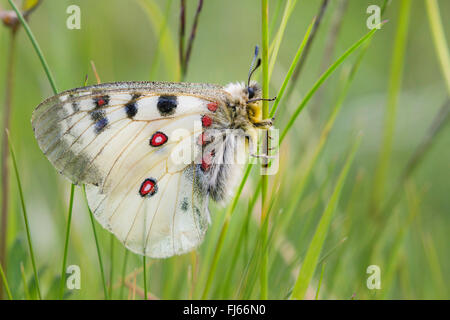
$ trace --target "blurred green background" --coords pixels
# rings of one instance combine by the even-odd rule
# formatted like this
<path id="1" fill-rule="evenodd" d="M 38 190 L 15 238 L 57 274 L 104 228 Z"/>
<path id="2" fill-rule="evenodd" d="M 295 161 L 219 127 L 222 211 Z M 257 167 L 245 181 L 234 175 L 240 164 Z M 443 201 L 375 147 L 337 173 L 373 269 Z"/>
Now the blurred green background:
<path id="1" fill-rule="evenodd" d="M 450 234 L 450 128 L 443 126 L 415 171 L 406 181 L 399 180 L 414 151 L 425 137 L 439 109 L 449 96 L 432 38 L 424 1 L 413 1 L 409 23 L 402 81 L 398 99 L 392 152 L 380 200 L 373 203 L 374 176 L 382 143 L 393 51 L 401 1 L 391 1 L 383 18 L 389 20 L 375 35 L 351 86 L 322 154 L 313 169 L 311 179 L 298 203 L 298 186 L 316 147 L 324 125 L 339 94 L 343 76 L 355 61 L 357 53 L 352 54 L 335 72 L 306 106 L 282 145 L 279 175 L 269 178 L 270 194 L 274 197 L 270 230 L 274 232 L 268 245 L 269 261 L 269 298 L 284 299 L 289 295 L 319 220 L 329 200 L 339 173 L 356 135 L 362 133 L 362 142 L 348 176 L 329 230 L 319 263 L 305 298 L 314 298 L 321 277 L 320 299 L 450 299 Z M 30 17 L 29 23 L 46 58 L 60 91 L 81 86 L 87 73 L 90 85 L 96 82 L 89 61 L 94 61 L 102 82 L 136 80 L 179 81 L 178 47 L 179 1 L 167 1 L 109 0 L 45 0 Z M 10 135 L 14 146 L 25 199 L 43 296 L 49 298 L 57 298 L 70 190 L 70 183 L 57 173 L 38 148 L 30 123 L 32 111 L 44 99 L 53 93 L 38 58 L 24 31 L 21 27 L 18 32 Z M 225 84 L 232 81 L 245 81 L 255 44 L 261 44 L 261 2 L 256 0 L 236 1 L 205 0 L 185 81 Z M 249 267 L 259 227 L 260 198 L 248 219 L 247 208 L 257 185 L 258 171 L 254 169 L 232 217 L 213 283 L 207 298 L 259 298 L 258 281 L 246 296 L 240 296 L 239 291 L 248 279 L 242 276 Z M 348 1 L 333 51 L 327 53 L 326 49 L 333 26 L 332 21 L 342 1 L 331 0 L 328 6 L 291 97 L 280 104 L 276 125 L 281 130 L 302 98 L 324 70 L 324 57 L 329 53 L 332 62 L 368 31 L 366 24 L 368 4 L 382 5 L 383 1 Z M 205 240 L 196 253 L 163 260 L 148 260 L 149 290 L 154 297 L 165 299 L 200 298 L 220 231 L 224 221 L 225 207 L 211 203 L 212 224 Z M 81 189 L 77 187 L 67 264 L 81 267 L 81 290 L 66 290 L 66 298 L 103 299 L 102 283 L 89 216 Z M 34 283 L 16 180 L 10 163 L 10 196 L 6 275 L 15 299 L 35 298 Z M 125 251 L 122 245 L 97 225 L 107 283 L 112 269 L 112 298 L 142 298 L 142 259 L 130 252 L 126 267 L 128 285 L 122 290 L 121 277 Z M 271 79 L 269 96 L 276 95 L 308 26 L 320 7 L 321 1 L 298 1 L 288 23 Z M 0 25 L 0 102 L 4 106 L 10 30 Z M 81 30 L 70 30 L 66 27 L 67 7 L 76 3 L 81 9 Z M 368 265 L 379 265 L 381 272 L 381 290 L 371 290 L 366 287 Z M 450 1 L 438 1 L 447 43 L 450 36 Z M 187 29 L 188 35 L 198 1 L 187 0 Z M 286 228 L 278 229 L 277 221 L 292 205 L 294 209 Z M 372 207 L 382 207 L 394 194 L 395 202 L 387 212 L 377 213 Z M 233 274 L 227 274 L 237 245 L 239 249 Z M 284 8 L 284 1 L 270 37 L 275 36 Z M 160 31 L 167 7 L 169 11 L 166 34 Z M 270 0 L 269 20 L 278 5 L 276 0 Z M 10 10 L 8 1 L 0 0 L 1 8 Z M 24 266 L 24 282 L 20 268 L 21 262 Z"/>

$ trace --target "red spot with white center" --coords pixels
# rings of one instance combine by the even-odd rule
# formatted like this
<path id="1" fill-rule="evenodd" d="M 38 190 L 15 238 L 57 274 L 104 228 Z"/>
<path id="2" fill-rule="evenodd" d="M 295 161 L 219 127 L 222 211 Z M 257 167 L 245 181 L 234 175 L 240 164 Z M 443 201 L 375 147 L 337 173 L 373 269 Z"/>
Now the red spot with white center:
<path id="1" fill-rule="evenodd" d="M 201 119 L 203 127 L 208 127 L 212 125 L 212 120 L 209 116 L 205 115 L 201 117 Z"/>
<path id="2" fill-rule="evenodd" d="M 215 112 L 217 110 L 218 106 L 219 105 L 215 102 L 210 102 L 212 103 L 208 103 L 207 106 L 208 110 L 212 112 Z"/>
<path id="3" fill-rule="evenodd" d="M 149 196 L 153 196 L 157 191 L 157 185 L 155 180 L 151 178 L 149 178 L 145 180 L 144 181 L 141 185 L 139 192 L 142 197 Z"/>
<path id="4" fill-rule="evenodd" d="M 97 106 L 101 107 L 102 106 L 106 104 L 106 101 L 102 98 L 101 98 L 97 100 Z"/>
<path id="5" fill-rule="evenodd" d="M 154 147 L 157 147 L 162 145 L 167 142 L 168 138 L 164 133 L 157 131 L 159 132 L 155 132 L 150 139 L 150 145 Z"/>

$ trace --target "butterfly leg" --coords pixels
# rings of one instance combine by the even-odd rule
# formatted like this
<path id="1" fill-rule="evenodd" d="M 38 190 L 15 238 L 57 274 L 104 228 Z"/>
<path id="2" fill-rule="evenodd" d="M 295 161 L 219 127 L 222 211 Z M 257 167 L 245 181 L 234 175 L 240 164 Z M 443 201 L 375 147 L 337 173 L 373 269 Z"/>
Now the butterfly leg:
<path id="1" fill-rule="evenodd" d="M 264 154 L 250 154 L 250 156 L 257 158 L 271 159 L 275 159 L 277 157 L 275 156 L 271 156 Z"/>
<path id="2" fill-rule="evenodd" d="M 273 124 L 274 118 L 270 118 L 272 119 L 265 119 L 258 122 L 254 123 L 254 126 L 260 129 L 267 129 L 271 128 Z"/>

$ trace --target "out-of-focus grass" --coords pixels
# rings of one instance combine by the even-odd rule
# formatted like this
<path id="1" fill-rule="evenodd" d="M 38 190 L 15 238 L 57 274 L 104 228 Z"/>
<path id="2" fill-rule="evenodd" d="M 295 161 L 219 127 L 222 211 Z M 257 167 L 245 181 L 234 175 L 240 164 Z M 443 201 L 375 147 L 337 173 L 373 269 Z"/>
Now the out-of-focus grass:
<path id="1" fill-rule="evenodd" d="M 240 186 L 238 196 L 225 206 L 211 205 L 212 222 L 203 245 L 194 253 L 162 260 L 147 259 L 149 295 L 163 299 L 206 298 L 261 298 L 259 277 L 261 256 L 267 256 L 267 298 L 288 298 L 305 263 L 314 260 L 318 268 L 311 269 L 303 286 L 304 297 L 313 299 L 320 289 L 320 298 L 364 299 L 383 298 L 448 298 L 449 277 L 444 271 L 450 262 L 448 249 L 449 205 L 447 199 L 450 151 L 446 147 L 450 141 L 448 128 L 433 140 L 433 146 L 402 188 L 394 206 L 378 220 L 370 214 L 369 206 L 378 154 L 388 81 L 400 5 L 393 1 L 382 18 L 390 21 L 361 47 L 362 51 L 343 59 L 341 76 L 329 74 L 322 84 L 323 96 L 319 117 L 313 121 L 308 117 L 312 103 L 304 104 L 297 119 L 296 111 L 319 78 L 319 69 L 332 11 L 337 4 L 331 0 L 301 75 L 301 80 L 289 100 L 278 102 L 276 127 L 283 130 L 292 118 L 296 119 L 283 136 L 279 174 L 268 179 L 266 202 L 269 214 L 267 243 L 261 242 L 260 199 L 261 191 L 259 170 L 246 170 L 247 183 Z M 80 30 L 68 30 L 65 26 L 67 1 L 46 0 L 34 13 L 29 23 L 61 88 L 76 87 L 90 70 L 89 61 L 95 61 L 104 81 L 147 80 L 151 69 L 152 80 L 180 80 L 180 72 L 175 38 L 178 32 L 179 2 L 173 0 L 169 10 L 165 1 L 141 0 L 132 3 L 81 0 L 82 24 Z M 32 109 L 52 92 L 39 61 L 22 31 L 18 35 L 16 88 L 11 131 L 23 188 L 24 200 L 29 211 L 29 221 L 43 298 L 58 298 L 66 222 L 64 218 L 70 194 L 69 183 L 57 174 L 37 147 L 29 122 Z M 447 96 L 442 49 L 435 51 L 436 36 L 431 37 L 424 14 L 425 1 L 411 7 L 411 18 L 405 50 L 400 62 L 405 64 L 403 82 L 398 88 L 397 117 L 392 134 L 392 148 L 380 206 L 386 201 L 397 185 L 399 176 L 426 132 L 438 107 Z M 224 83 L 239 80 L 244 81 L 253 48 L 261 39 L 261 2 L 207 1 L 204 5 L 186 81 Z M 270 92 L 279 92 L 310 23 L 320 6 L 322 1 L 292 1 L 280 2 L 268 0 L 269 58 L 277 49 L 276 59 L 269 60 Z M 67 265 L 77 264 L 81 269 L 81 290 L 66 290 L 65 298 L 104 298 L 104 286 L 98 266 L 94 239 L 82 194 L 76 188 L 67 258 Z M 114 297 L 143 299 L 142 258 L 126 251 L 108 232 L 96 226 L 99 246 L 105 270 L 115 270 L 107 286 Z M 36 298 L 36 288 L 20 214 L 20 198 L 13 185 L 10 214 L 7 279 L 12 296 L 17 299 Z M 319 255 L 305 260 L 321 218 L 332 195 L 344 157 L 359 130 L 365 134 L 348 174 Z M 369 30 L 366 26 L 367 5 L 385 3 L 381 1 L 350 1 L 336 42 L 334 62 Z M 441 15 L 443 32 L 438 32 L 439 44 L 448 34 L 450 5 L 439 0 L 439 7 L 433 7 L 430 16 Z M 381 267 L 381 290 L 368 290 L 366 269 L 371 263 Z M 6 30 L 0 26 L 0 52 L 7 52 Z M 188 1 L 187 12 L 194 13 L 197 3 Z M 0 54 L 0 74 L 4 74 L 5 60 Z M 285 19 L 287 8 L 291 8 L 289 19 Z M 0 2 L 1 7 L 7 7 L 7 1 Z M 326 259 L 326 268 L 320 267 Z"/>

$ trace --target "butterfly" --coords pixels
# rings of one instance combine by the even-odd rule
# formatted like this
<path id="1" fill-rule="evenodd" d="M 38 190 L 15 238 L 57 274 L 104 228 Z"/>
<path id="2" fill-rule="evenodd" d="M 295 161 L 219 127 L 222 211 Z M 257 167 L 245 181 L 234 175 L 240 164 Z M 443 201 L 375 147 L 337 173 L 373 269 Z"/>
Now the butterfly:
<path id="1" fill-rule="evenodd" d="M 88 204 L 98 222 L 117 237 L 127 248 L 138 254 L 156 258 L 163 258 L 188 252 L 197 247 L 203 240 L 210 221 L 208 206 L 209 199 L 220 202 L 227 198 L 227 194 L 232 190 L 239 175 L 241 166 L 229 160 L 233 158 L 236 148 L 236 140 L 228 131 L 238 132 L 251 145 L 257 144 L 257 130 L 270 128 L 273 119 L 262 119 L 262 94 L 260 84 L 249 79 L 260 64 L 261 60 L 253 67 L 257 54 L 256 50 L 247 83 L 231 83 L 225 86 L 209 84 L 158 82 L 116 82 L 83 87 L 65 91 L 42 102 L 33 112 L 32 125 L 39 147 L 57 170 L 75 184 L 85 184 Z M 183 151 L 187 145 L 193 151 L 188 157 L 178 156 L 179 150 Z"/>

